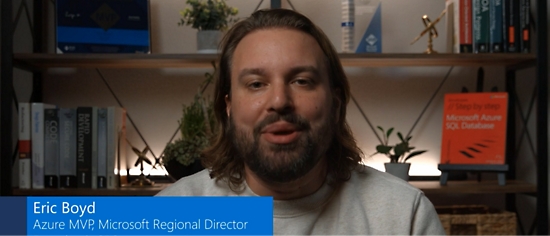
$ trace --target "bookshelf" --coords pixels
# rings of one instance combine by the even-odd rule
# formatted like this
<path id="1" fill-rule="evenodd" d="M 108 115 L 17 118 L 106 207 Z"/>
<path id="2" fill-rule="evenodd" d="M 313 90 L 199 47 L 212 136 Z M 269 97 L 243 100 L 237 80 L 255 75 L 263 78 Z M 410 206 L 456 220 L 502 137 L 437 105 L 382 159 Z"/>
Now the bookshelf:
<path id="1" fill-rule="evenodd" d="M 500 186 L 491 182 L 451 182 L 446 186 L 440 186 L 438 181 L 410 182 L 415 186 L 430 194 L 445 194 L 466 193 L 481 194 L 490 193 L 507 194 L 507 208 L 515 209 L 515 194 L 522 193 L 537 195 L 537 208 L 536 225 L 538 234 L 548 234 L 548 149 L 547 145 L 548 141 L 548 65 L 547 4 L 546 0 L 536 0 L 536 26 L 542 33 L 536 34 L 537 50 L 534 54 L 437 54 L 433 55 L 415 54 L 339 54 L 344 67 L 386 67 L 481 66 L 503 66 L 506 71 L 506 90 L 514 95 L 516 70 L 531 67 L 536 67 L 537 94 L 536 121 L 537 184 L 530 184 L 515 180 L 515 167 L 511 163 L 508 185 Z M 13 67 L 29 71 L 36 72 L 34 77 L 36 82 L 40 84 L 40 72 L 52 68 L 203 68 L 210 67 L 210 63 L 217 59 L 217 55 L 193 54 L 98 54 L 62 55 L 41 53 L 45 47 L 43 37 L 46 28 L 41 20 L 45 15 L 42 11 L 44 1 L 34 1 L 35 36 L 33 53 L 13 54 L 13 0 L 3 0 L 1 4 L 1 37 L 1 55 L 0 112 L 1 116 L 0 151 L 0 195 L 91 195 L 95 196 L 108 195 L 153 195 L 167 185 L 161 185 L 150 189 L 126 187 L 114 190 L 91 190 L 87 189 L 65 190 L 46 189 L 42 190 L 21 190 L 12 188 L 11 183 L 14 136 L 12 126 L 14 122 L 13 95 Z M 515 123 L 514 114 L 512 112 L 509 120 L 507 145 L 512 150 L 507 150 L 508 160 L 515 162 Z M 508 110 L 515 111 L 515 107 L 512 101 Z M 35 99 L 42 99 L 38 95 Z"/>
<path id="2" fill-rule="evenodd" d="M 537 194 L 536 185 L 520 181 L 513 180 L 507 182 L 507 185 L 501 186 L 495 181 L 485 181 L 481 182 L 473 181 L 449 181 L 447 186 L 441 186 L 439 181 L 410 181 L 409 183 L 423 191 L 426 194 L 488 194 L 514 194 L 518 193 L 529 194 Z M 92 190 L 88 189 L 13 189 L 13 195 L 20 196 L 152 196 L 170 185 L 171 184 L 157 184 L 152 187 L 143 187 L 123 186 L 117 189 L 96 189 Z"/>

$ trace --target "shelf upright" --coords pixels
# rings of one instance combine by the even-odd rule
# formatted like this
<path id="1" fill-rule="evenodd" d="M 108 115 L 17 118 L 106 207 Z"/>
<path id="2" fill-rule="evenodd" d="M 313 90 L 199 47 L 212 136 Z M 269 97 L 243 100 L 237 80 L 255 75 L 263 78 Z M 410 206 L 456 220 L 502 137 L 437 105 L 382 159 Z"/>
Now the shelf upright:
<path id="1" fill-rule="evenodd" d="M 549 235 L 548 220 L 549 208 L 548 199 L 548 111 L 548 55 L 547 8 L 547 0 L 538 0 L 536 7 L 537 30 L 536 34 L 537 46 L 537 64 L 536 68 L 537 88 L 536 130 L 537 168 L 537 215 L 536 219 L 537 231 L 536 233 L 540 235 Z"/>
<path id="2" fill-rule="evenodd" d="M 12 167 L 13 145 L 12 125 L 13 123 L 13 65 L 13 34 L 12 11 L 12 0 L 1 0 L 1 38 L 1 58 L 0 107 L 0 144 L 0 196 L 12 195 Z"/>

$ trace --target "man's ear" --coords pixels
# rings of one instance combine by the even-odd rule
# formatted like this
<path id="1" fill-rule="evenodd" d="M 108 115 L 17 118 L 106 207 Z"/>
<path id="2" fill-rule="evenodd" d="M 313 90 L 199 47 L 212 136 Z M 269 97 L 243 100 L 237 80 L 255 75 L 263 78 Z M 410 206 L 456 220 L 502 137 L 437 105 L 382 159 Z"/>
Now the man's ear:
<path id="1" fill-rule="evenodd" d="M 229 119 L 230 115 L 231 105 L 231 100 L 229 99 L 229 95 L 227 95 L 229 94 L 225 95 L 226 111 L 227 116 Z"/>

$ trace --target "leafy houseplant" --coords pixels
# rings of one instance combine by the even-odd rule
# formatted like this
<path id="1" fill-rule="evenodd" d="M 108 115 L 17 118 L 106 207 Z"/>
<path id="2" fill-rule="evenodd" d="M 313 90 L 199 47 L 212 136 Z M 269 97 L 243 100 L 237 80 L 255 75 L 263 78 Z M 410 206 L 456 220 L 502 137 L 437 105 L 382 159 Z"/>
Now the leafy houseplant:
<path id="1" fill-rule="evenodd" d="M 384 154 L 390 158 L 390 163 L 404 163 L 411 158 L 426 152 L 426 150 L 422 150 L 410 152 L 416 148 L 411 146 L 410 147 L 409 143 L 412 137 L 412 136 L 405 137 L 399 132 L 397 132 L 397 136 L 398 136 L 401 142 L 394 145 L 389 145 L 389 139 L 394 129 L 393 127 L 386 131 L 380 126 L 376 126 L 382 133 L 383 138 L 383 142 L 376 146 L 376 154 Z"/>
<path id="2" fill-rule="evenodd" d="M 216 126 L 213 108 L 213 103 L 204 98 L 202 94 L 213 78 L 212 74 L 206 73 L 207 80 L 200 86 L 202 87 L 195 96 L 191 104 L 183 106 L 183 115 L 179 121 L 179 130 L 181 137 L 172 142 L 167 144 L 162 156 L 162 162 L 171 176 L 177 179 L 197 172 L 203 169 L 200 160 L 202 150 L 209 146 L 211 138 L 215 135 L 215 126 Z M 180 165 L 185 167 L 178 167 Z"/>
<path id="3" fill-rule="evenodd" d="M 227 5 L 224 0 L 187 0 L 187 4 L 191 6 L 191 8 L 188 7 L 181 11 L 180 12 L 181 18 L 178 24 L 179 26 L 188 25 L 192 25 L 192 28 L 198 29 L 199 31 L 204 30 L 219 30 L 221 31 L 226 30 L 229 24 L 237 20 L 231 17 L 238 15 L 238 9 Z"/>

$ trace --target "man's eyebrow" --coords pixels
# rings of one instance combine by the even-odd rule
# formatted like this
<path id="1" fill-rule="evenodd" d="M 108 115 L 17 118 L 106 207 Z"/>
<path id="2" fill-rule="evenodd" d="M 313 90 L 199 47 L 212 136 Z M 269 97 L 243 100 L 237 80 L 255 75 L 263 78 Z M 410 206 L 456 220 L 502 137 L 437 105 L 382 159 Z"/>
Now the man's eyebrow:
<path id="1" fill-rule="evenodd" d="M 238 76 L 238 79 L 241 79 L 246 76 L 251 75 L 259 75 L 261 76 L 266 74 L 266 71 L 264 69 L 258 68 L 246 68 L 242 70 L 241 71 Z"/>
<path id="2" fill-rule="evenodd" d="M 314 74 L 314 76 L 318 77 L 320 76 L 320 72 L 318 68 L 313 66 L 299 66 L 291 68 L 291 69 L 288 74 L 290 75 L 294 75 L 305 72 L 309 72 Z"/>
<path id="3" fill-rule="evenodd" d="M 291 76 L 306 72 L 313 73 L 315 77 L 319 77 L 320 76 L 320 72 L 318 68 L 314 66 L 308 65 L 310 66 L 300 66 L 292 67 L 286 74 Z M 238 78 L 241 79 L 249 75 L 255 75 L 264 76 L 268 73 L 264 70 L 266 69 L 258 68 L 245 68 L 239 73 Z"/>

